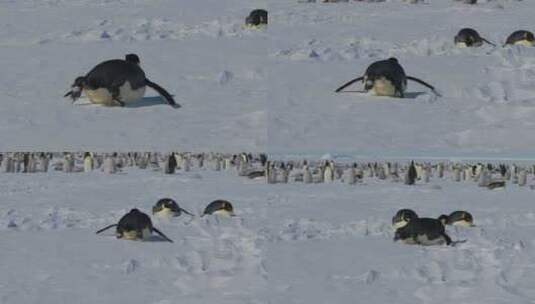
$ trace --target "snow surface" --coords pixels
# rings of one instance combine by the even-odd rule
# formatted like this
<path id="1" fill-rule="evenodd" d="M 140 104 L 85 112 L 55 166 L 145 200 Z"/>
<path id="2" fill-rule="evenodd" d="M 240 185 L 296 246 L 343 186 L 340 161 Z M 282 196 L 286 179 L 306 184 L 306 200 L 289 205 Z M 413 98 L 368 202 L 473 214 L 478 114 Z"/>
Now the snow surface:
<path id="1" fill-rule="evenodd" d="M 340 183 L 305 185 L 301 183 L 268 185 L 262 180 L 251 180 L 238 176 L 234 170 L 217 172 L 196 169 L 171 175 L 128 167 L 122 174 L 109 175 L 96 171 L 88 173 L 1 174 L 0 247 L 0 304 L 26 303 L 54 304 L 59 303 L 328 303 L 535 303 L 535 214 L 533 208 L 533 189 L 513 185 L 493 191 L 478 187 L 472 182 L 453 183 L 450 178 L 432 179 L 431 183 L 412 186 L 366 178 L 362 184 L 351 186 Z M 227 199 L 234 204 L 237 217 L 229 219 L 212 217 L 192 218 L 186 215 L 171 219 L 153 219 L 154 224 L 175 242 L 117 240 L 111 230 L 100 235 L 93 234 L 98 229 L 116 221 L 134 206 L 149 214 L 153 204 L 161 197 L 172 197 L 184 208 L 198 215 L 212 199 Z M 455 247 L 422 247 L 397 244 L 392 241 L 391 218 L 399 208 L 412 208 L 422 216 L 436 216 L 456 210 L 469 210 L 474 216 L 476 228 L 446 228 L 453 239 L 468 241 Z"/>

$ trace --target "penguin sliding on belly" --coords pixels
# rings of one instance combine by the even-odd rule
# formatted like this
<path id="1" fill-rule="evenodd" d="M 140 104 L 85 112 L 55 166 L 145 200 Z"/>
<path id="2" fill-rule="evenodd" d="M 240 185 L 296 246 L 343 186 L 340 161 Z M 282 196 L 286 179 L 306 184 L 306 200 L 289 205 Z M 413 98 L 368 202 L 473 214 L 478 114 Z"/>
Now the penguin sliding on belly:
<path id="1" fill-rule="evenodd" d="M 63 97 L 71 97 L 73 104 L 81 95 L 83 91 L 92 103 L 109 106 L 118 105 L 123 106 L 127 103 L 133 102 L 143 98 L 147 86 L 158 92 L 165 100 L 170 105 L 176 108 L 181 106 L 174 101 L 172 96 L 163 88 L 147 79 L 144 72 L 139 65 L 140 61 L 138 56 L 134 54 L 129 54 L 125 56 L 125 60 L 117 59 L 105 61 L 94 67 L 87 75 L 83 76 L 77 77 L 71 87 L 71 91 L 67 92 Z"/>
<path id="2" fill-rule="evenodd" d="M 430 245 L 440 245 L 444 244 L 448 245 L 452 244 L 451 238 L 446 234 L 444 225 L 442 224 L 440 220 L 431 218 L 417 218 L 411 220 L 404 226 L 396 230 L 395 234 L 394 241 L 400 241 L 406 244 L 413 244 L 429 246 Z"/>
<path id="3" fill-rule="evenodd" d="M 465 211 L 455 211 L 448 215 L 442 215 L 438 218 L 443 224 L 444 225 L 448 225 L 464 227 L 475 227 L 473 217 L 469 212 Z"/>
<path id="4" fill-rule="evenodd" d="M 137 209 L 133 209 L 119 220 L 118 224 L 113 224 L 106 227 L 96 232 L 98 234 L 113 227 L 117 227 L 116 230 L 116 234 L 117 238 L 121 239 L 132 240 L 144 240 L 148 239 L 151 235 L 153 231 L 160 235 L 163 239 L 167 241 L 172 243 L 173 241 L 153 226 L 149 216 L 147 214 L 143 213 Z"/>
<path id="5" fill-rule="evenodd" d="M 225 200 L 218 200 L 211 202 L 205 209 L 202 216 L 207 215 L 214 215 L 231 216 L 235 216 L 233 209 L 233 207 L 231 203 Z"/>
<path id="6" fill-rule="evenodd" d="M 390 59 L 374 62 L 368 67 L 364 75 L 351 80 L 338 88 L 335 92 L 340 92 L 357 81 L 363 81 L 365 92 L 371 91 L 377 96 L 384 96 L 399 97 L 403 98 L 407 85 L 407 80 L 411 80 L 421 84 L 431 89 L 436 96 L 441 96 L 435 89 L 434 87 L 419 79 L 411 76 L 407 76 L 404 70 L 396 58 L 388 58 Z"/>
<path id="7" fill-rule="evenodd" d="M 180 207 L 173 199 L 168 198 L 165 198 L 161 199 L 156 203 L 152 209 L 153 215 L 160 217 L 175 217 L 180 216 L 182 212 L 188 215 L 193 216 L 195 216 L 193 214 Z"/>
<path id="8" fill-rule="evenodd" d="M 530 46 L 530 47 L 535 45 L 535 36 L 532 32 L 524 30 L 519 30 L 514 32 L 508 37 L 504 46 L 509 45 L 517 45 Z"/>
<path id="9" fill-rule="evenodd" d="M 482 46 L 484 42 L 495 47 L 496 45 L 490 42 L 486 39 L 480 36 L 478 32 L 471 28 L 462 28 L 457 34 L 454 38 L 454 42 L 457 47 L 478 47 Z"/>

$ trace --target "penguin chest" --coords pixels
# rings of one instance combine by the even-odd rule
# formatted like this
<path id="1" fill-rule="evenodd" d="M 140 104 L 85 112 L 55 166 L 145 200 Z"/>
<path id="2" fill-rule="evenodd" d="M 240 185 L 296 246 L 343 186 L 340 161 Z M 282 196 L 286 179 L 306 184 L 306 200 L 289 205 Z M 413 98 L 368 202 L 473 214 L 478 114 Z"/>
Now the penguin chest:
<path id="1" fill-rule="evenodd" d="M 459 221 L 455 221 L 450 225 L 454 226 L 463 227 L 472 227 L 473 225 L 473 223 L 469 221 L 465 220 L 457 220 Z"/>
<path id="2" fill-rule="evenodd" d="M 392 97 L 397 95 L 397 91 L 395 87 L 391 81 L 383 77 L 382 77 L 375 80 L 373 86 L 372 91 L 374 95 L 379 96 L 388 96 Z"/>
<path id="3" fill-rule="evenodd" d="M 116 105 L 118 104 L 116 100 L 114 100 L 112 92 L 106 88 L 99 88 L 94 90 L 90 89 L 85 89 L 84 91 L 86 95 L 92 103 L 110 106 Z M 119 89 L 119 94 L 117 99 L 125 103 L 136 101 L 140 99 L 144 96 L 146 87 L 144 86 L 134 90 L 127 80 Z"/>
<path id="4" fill-rule="evenodd" d="M 178 216 L 180 214 L 168 208 L 165 207 L 154 213 L 155 216 L 162 218 L 168 218 Z"/>
<path id="5" fill-rule="evenodd" d="M 531 47 L 535 45 L 535 41 L 531 41 L 524 39 L 522 40 L 517 41 L 513 44 L 515 45 L 519 45 L 524 46 Z"/>
<path id="6" fill-rule="evenodd" d="M 219 209 L 221 210 L 217 210 L 212 213 L 214 215 L 224 217 L 230 217 L 234 215 L 234 214 L 224 209 Z"/>
<path id="7" fill-rule="evenodd" d="M 121 238 L 127 240 L 132 240 L 147 239 L 151 236 L 151 232 L 149 228 L 144 228 L 141 230 L 141 234 L 140 236 L 137 230 L 135 230 L 123 231 L 122 236 Z"/>

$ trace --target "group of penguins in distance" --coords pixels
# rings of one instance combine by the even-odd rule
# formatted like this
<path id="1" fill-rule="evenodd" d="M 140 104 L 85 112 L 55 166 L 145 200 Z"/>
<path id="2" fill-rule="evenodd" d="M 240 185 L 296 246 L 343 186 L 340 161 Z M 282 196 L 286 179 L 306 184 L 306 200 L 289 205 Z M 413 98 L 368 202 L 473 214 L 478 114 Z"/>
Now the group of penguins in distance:
<path id="1" fill-rule="evenodd" d="M 119 106 L 124 107 L 127 103 L 131 103 L 139 100 L 144 97 L 146 87 L 152 88 L 170 105 L 175 108 L 179 108 L 182 106 L 177 103 L 169 92 L 159 85 L 149 80 L 140 65 L 140 57 L 136 54 L 127 54 L 124 59 L 116 59 L 108 60 L 98 64 L 85 75 L 75 78 L 70 90 L 63 96 L 71 98 L 73 103 L 79 99 L 83 92 L 91 103 L 109 106 Z M 252 27 L 259 27 L 267 24 L 268 20 L 267 10 L 257 9 L 251 12 L 246 18 L 246 25 Z"/>
<path id="2" fill-rule="evenodd" d="M 464 227 L 475 227 L 473 217 L 468 211 L 455 211 L 448 215 L 441 215 L 437 218 L 420 218 L 415 211 L 408 209 L 401 209 L 396 213 L 392 219 L 392 226 L 395 231 L 394 241 L 398 241 L 410 245 L 422 245 L 426 246 L 433 245 L 455 245 L 466 241 L 454 241 L 447 235 L 445 227 L 448 225 Z"/>
<path id="3" fill-rule="evenodd" d="M 119 105 L 124 106 L 128 103 L 139 100 L 145 95 L 146 86 L 154 89 L 171 106 L 177 108 L 181 107 L 169 92 L 159 85 L 149 80 L 140 65 L 140 57 L 135 54 L 127 54 L 124 59 L 107 60 L 97 65 L 84 76 L 77 77 L 64 97 L 70 97 L 73 103 L 80 98 L 83 92 L 87 96 L 91 103 L 109 106 Z M 359 81 L 364 84 L 364 91 L 356 91 L 364 93 L 372 92 L 375 96 L 404 97 L 408 80 L 416 82 L 429 88 L 437 96 L 441 96 L 433 86 L 418 78 L 407 75 L 397 59 L 393 57 L 388 59 L 374 62 L 368 67 L 363 75 L 349 81 L 334 91 L 338 93 L 343 91 L 347 87 Z M 471 28 L 462 28 L 453 40 L 458 47 L 478 47 L 485 43 L 496 46 L 483 37 L 475 30 Z M 518 45 L 531 46 L 535 45 L 535 38 L 532 32 L 524 30 L 519 30 L 512 33 L 506 40 L 504 45 Z M 268 12 L 263 9 L 254 9 L 246 18 L 245 22 L 246 26 L 255 27 L 265 26 L 268 22 Z"/>
<path id="4" fill-rule="evenodd" d="M 120 219 L 118 223 L 107 226 L 97 231 L 96 234 L 99 234 L 111 228 L 116 228 L 116 236 L 118 239 L 133 240 L 146 240 L 150 238 L 153 232 L 161 236 L 166 242 L 174 242 L 153 225 L 149 216 L 138 209 L 132 209 Z M 196 216 L 182 208 L 172 198 L 162 198 L 152 207 L 152 213 L 154 216 L 168 218 L 173 217 L 177 217 L 184 213 L 190 216 Z M 235 216 L 234 210 L 232 204 L 226 200 L 215 200 L 209 204 L 204 210 L 202 216 L 209 215 L 231 217 Z"/>

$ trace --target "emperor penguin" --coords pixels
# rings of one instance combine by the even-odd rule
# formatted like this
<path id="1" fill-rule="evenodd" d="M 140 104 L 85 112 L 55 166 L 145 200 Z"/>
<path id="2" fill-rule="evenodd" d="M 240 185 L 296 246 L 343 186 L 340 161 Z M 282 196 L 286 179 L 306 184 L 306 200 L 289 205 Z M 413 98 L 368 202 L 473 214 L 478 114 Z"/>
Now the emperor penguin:
<path id="1" fill-rule="evenodd" d="M 407 171 L 406 177 L 405 184 L 410 185 L 414 185 L 418 176 L 417 173 L 416 167 L 413 160 L 411 162 Z"/>
<path id="2" fill-rule="evenodd" d="M 159 85 L 147 79 L 143 70 L 139 65 L 140 61 L 138 56 L 134 54 L 127 54 L 124 60 L 120 59 L 108 60 L 97 65 L 84 76 L 77 77 L 71 87 L 71 91 L 67 92 L 63 97 L 71 97 L 73 104 L 81 95 L 83 91 L 92 103 L 108 106 L 118 105 L 123 106 L 127 103 L 137 101 L 143 97 L 147 86 L 153 89 L 161 95 L 168 104 L 176 108 L 180 107 L 169 93 Z"/>
<path id="3" fill-rule="evenodd" d="M 246 26 L 250 26 L 255 27 L 264 26 L 268 24 L 268 13 L 266 10 L 262 9 L 256 9 L 252 11 L 251 11 L 249 15 L 246 18 L 245 22 Z"/>
<path id="4" fill-rule="evenodd" d="M 161 236 L 165 240 L 172 243 L 173 241 L 152 225 L 152 223 L 149 216 L 142 212 L 137 209 L 133 209 L 119 220 L 118 224 L 113 224 L 101 229 L 96 232 L 96 235 L 104 231 L 113 227 L 116 227 L 116 237 L 120 239 L 133 240 L 147 240 L 151 236 L 152 232 L 155 232 Z"/>
<path id="5" fill-rule="evenodd" d="M 475 227 L 473 217 L 469 212 L 465 211 L 455 211 L 448 215 L 441 215 L 439 218 L 443 225 L 448 225 L 464 227 Z"/>
<path id="6" fill-rule="evenodd" d="M 202 215 L 202 216 L 209 215 L 231 216 L 235 216 L 235 215 L 232 204 L 228 201 L 224 200 L 216 200 L 212 202 L 205 208 L 205 209 Z"/>
<path id="7" fill-rule="evenodd" d="M 357 81 L 363 81 L 365 92 L 372 91 L 375 96 L 386 96 L 403 98 L 407 85 L 407 80 L 412 80 L 431 89 L 436 96 L 440 96 L 433 86 L 417 78 L 406 75 L 404 70 L 396 58 L 393 57 L 388 59 L 374 62 L 367 69 L 363 76 L 351 80 L 338 88 L 335 92 L 340 92 Z"/>
<path id="8" fill-rule="evenodd" d="M 325 165 L 324 163 L 323 176 L 323 181 L 326 183 L 330 183 L 334 181 L 334 163 L 331 161 L 326 161 Z"/>
<path id="9" fill-rule="evenodd" d="M 468 47 L 478 47 L 482 46 L 484 42 L 490 45 L 495 47 L 496 45 L 490 42 L 486 39 L 480 36 L 480 34 L 475 30 L 471 28 L 462 28 L 457 34 L 454 38 L 454 42 L 457 47 L 465 48 Z"/>
<path id="10" fill-rule="evenodd" d="M 182 208 L 176 203 L 176 201 L 170 198 L 163 198 L 158 200 L 156 204 L 153 206 L 152 211 L 153 215 L 160 217 L 177 217 L 184 213 L 191 216 L 195 216 L 193 214 Z"/>
<path id="11" fill-rule="evenodd" d="M 93 169 L 94 164 L 93 163 L 93 158 L 91 154 L 92 153 L 86 152 L 84 153 L 83 162 L 84 168 L 84 172 L 91 172 Z"/>
<path id="12" fill-rule="evenodd" d="M 411 220 L 418 218 L 418 216 L 415 211 L 414 211 L 410 209 L 399 209 L 392 219 L 392 226 L 394 230 L 396 230 L 407 225 Z"/>
<path id="13" fill-rule="evenodd" d="M 528 46 L 530 47 L 535 45 L 535 37 L 533 33 L 529 31 L 523 30 L 518 30 L 509 35 L 504 46 L 509 45 L 519 45 Z"/>
<path id="14" fill-rule="evenodd" d="M 431 218 L 416 218 L 410 220 L 406 225 L 396 230 L 395 234 L 394 241 L 400 241 L 405 244 L 430 246 L 428 245 L 440 245 L 445 244 L 449 246 L 452 242 L 451 238 L 446 234 L 444 226 L 440 220 Z"/>

